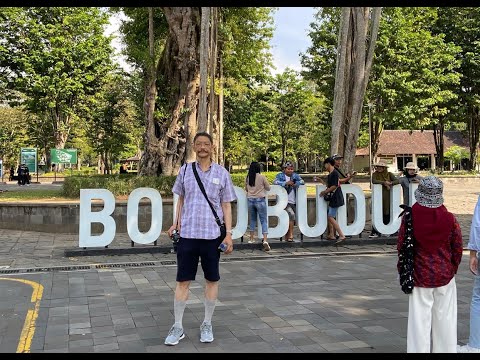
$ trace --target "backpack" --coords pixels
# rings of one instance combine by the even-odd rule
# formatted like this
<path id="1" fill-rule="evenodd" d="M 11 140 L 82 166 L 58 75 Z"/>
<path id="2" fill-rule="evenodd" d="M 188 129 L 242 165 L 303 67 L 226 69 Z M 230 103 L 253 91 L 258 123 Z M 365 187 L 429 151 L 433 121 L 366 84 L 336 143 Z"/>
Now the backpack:
<path id="1" fill-rule="evenodd" d="M 414 257 L 415 239 L 413 231 L 413 227 L 412 208 L 406 205 L 399 205 L 403 210 L 399 217 L 403 216 L 405 227 L 403 242 L 398 254 L 399 260 L 399 274 L 401 289 L 406 294 L 412 293 L 414 286 L 414 280 L 413 276 L 414 266 Z"/>

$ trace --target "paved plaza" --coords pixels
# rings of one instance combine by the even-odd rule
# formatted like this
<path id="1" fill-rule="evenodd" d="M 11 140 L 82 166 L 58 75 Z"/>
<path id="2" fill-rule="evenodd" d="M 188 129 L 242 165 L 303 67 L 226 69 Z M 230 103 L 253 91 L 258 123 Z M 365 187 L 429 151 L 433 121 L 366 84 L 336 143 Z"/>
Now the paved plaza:
<path id="1" fill-rule="evenodd" d="M 173 294 L 176 270 L 174 254 L 158 252 L 134 253 L 121 255 L 65 256 L 65 250 L 78 248 L 78 235 L 31 232 L 0 229 L 0 352 L 284 352 L 406 352 L 408 297 L 401 292 L 397 277 L 395 239 L 368 242 L 369 223 L 359 243 L 348 239 L 342 246 L 310 246 L 307 238 L 304 247 L 283 244 L 266 253 L 257 248 L 238 249 L 231 255 L 222 257 L 219 301 L 213 316 L 214 343 L 202 344 L 199 340 L 199 326 L 204 317 L 203 295 L 203 275 L 200 268 L 192 288 L 183 320 L 186 336 L 175 348 L 162 344 L 173 321 Z M 445 205 L 459 218 L 466 246 L 473 210 L 478 197 L 477 188 L 454 186 L 445 190 Z M 458 338 L 460 345 L 467 342 L 469 330 L 469 308 L 473 278 L 468 269 L 468 253 L 466 250 L 456 278 L 458 293 Z M 127 234 L 117 234 L 111 248 L 130 247 Z M 163 236 L 159 244 L 167 245 L 168 240 Z M 278 240 L 273 239 L 272 244 L 279 245 Z"/>
<path id="2" fill-rule="evenodd" d="M 408 299 L 400 290 L 395 266 L 397 258 L 392 248 L 370 245 L 351 250 L 315 256 L 313 252 L 292 253 L 284 258 L 273 255 L 269 260 L 228 261 L 221 264 L 221 281 L 219 301 L 213 317 L 215 341 L 211 344 L 199 343 L 199 326 L 204 317 L 203 298 L 203 277 L 200 270 L 192 287 L 183 323 L 187 337 L 174 347 L 163 346 L 164 339 L 173 321 L 173 291 L 175 284 L 175 265 L 162 264 L 133 268 L 96 268 L 92 266 L 86 270 L 58 271 L 4 275 L 0 280 L 0 352 L 16 352 L 21 341 L 30 342 L 29 351 L 35 352 L 405 352 Z M 467 252 L 456 279 L 458 288 L 458 327 L 459 341 L 464 343 L 468 336 L 469 303 L 471 294 L 472 277 L 467 270 Z M 29 309 L 33 309 L 32 285 L 10 279 L 28 280 L 43 286 L 43 292 L 38 303 L 38 316 L 33 326 L 34 333 L 30 340 L 24 334 L 24 323 Z M 174 260 L 174 255 L 156 255 L 168 260 Z M 378 254 L 361 255 L 370 251 Z"/>

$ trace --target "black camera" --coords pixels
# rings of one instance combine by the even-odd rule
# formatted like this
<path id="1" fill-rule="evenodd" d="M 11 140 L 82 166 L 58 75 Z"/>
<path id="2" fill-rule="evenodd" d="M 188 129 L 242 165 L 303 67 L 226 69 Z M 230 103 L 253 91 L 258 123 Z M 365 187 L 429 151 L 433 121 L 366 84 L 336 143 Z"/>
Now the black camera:
<path id="1" fill-rule="evenodd" d="M 179 240 L 180 239 L 180 235 L 177 229 L 174 229 L 172 232 L 172 233 L 170 237 L 172 241 L 172 242 L 176 244 Z"/>

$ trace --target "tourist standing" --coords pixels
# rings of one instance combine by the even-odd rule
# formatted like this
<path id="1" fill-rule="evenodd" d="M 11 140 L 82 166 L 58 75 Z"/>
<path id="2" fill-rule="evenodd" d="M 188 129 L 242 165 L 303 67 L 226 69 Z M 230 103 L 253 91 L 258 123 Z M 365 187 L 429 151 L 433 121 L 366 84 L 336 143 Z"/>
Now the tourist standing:
<path id="1" fill-rule="evenodd" d="M 463 248 L 461 229 L 454 215 L 447 210 L 443 204 L 443 182 L 438 178 L 431 175 L 421 180 L 418 188 L 415 192 L 416 203 L 411 207 L 411 215 L 412 221 L 406 221 L 404 216 L 399 233 L 397 248 L 400 255 L 405 238 L 405 234 L 413 234 L 413 251 L 411 255 L 413 259 L 413 289 L 409 295 L 409 304 L 407 338 L 407 352 L 429 353 L 431 346 L 434 353 L 442 352 L 449 353 L 456 353 L 457 339 L 457 300 L 455 278 L 461 260 Z M 402 272 L 400 260 L 396 267 Z"/>
<path id="2" fill-rule="evenodd" d="M 283 186 L 287 192 L 288 196 L 288 203 L 286 208 L 289 218 L 289 228 L 285 237 L 288 242 L 293 242 L 293 230 L 296 219 L 296 198 L 297 190 L 300 185 L 304 185 L 304 180 L 294 171 L 294 167 L 292 162 L 288 161 L 283 165 L 283 171 L 277 174 L 273 184 Z"/>
<path id="3" fill-rule="evenodd" d="M 261 165 L 257 162 L 251 162 L 246 180 L 245 188 L 247 193 L 248 209 L 250 221 L 249 224 L 250 238 L 248 243 L 255 243 L 254 236 L 254 232 L 257 221 L 257 213 L 260 220 L 263 238 L 262 240 L 262 244 L 265 251 L 269 251 L 270 247 L 267 240 L 268 230 L 267 203 L 267 196 L 266 192 L 270 190 L 270 185 L 265 176 L 261 174 Z"/>
<path id="4" fill-rule="evenodd" d="M 458 346 L 457 349 L 459 353 L 480 353 L 480 276 L 478 266 L 478 256 L 480 249 L 480 195 L 479 197 L 474 212 L 471 225 L 469 242 L 467 247 L 470 251 L 469 266 L 470 270 L 474 276 L 474 279 L 472 295 L 470 307 L 470 332 L 468 344 L 464 346 Z"/>
<path id="5" fill-rule="evenodd" d="M 339 235 L 339 239 L 336 244 L 343 242 L 346 238 L 336 220 L 337 212 L 339 207 L 345 204 L 343 195 L 340 184 L 338 171 L 335 168 L 335 160 L 331 157 L 329 157 L 324 160 L 324 167 L 329 173 L 327 180 L 327 188 L 320 193 L 320 197 L 331 196 L 331 198 L 328 202 L 328 208 L 327 212 L 328 222 L 331 226 L 331 231 L 328 233 L 327 238 L 329 240 L 336 240 L 335 235 L 335 230 Z M 333 195 L 326 195 L 331 194 Z"/>
<path id="6" fill-rule="evenodd" d="M 410 206 L 409 199 L 410 198 L 409 187 L 410 183 L 419 183 L 419 182 L 422 178 L 421 176 L 416 173 L 417 169 L 413 162 L 408 162 L 404 168 L 404 176 L 400 177 L 400 179 L 399 180 L 403 190 L 403 204 Z"/>
<path id="7" fill-rule="evenodd" d="M 205 316 L 200 328 L 200 341 L 208 343 L 214 340 L 211 322 L 218 294 L 220 245 L 225 246 L 224 253 L 228 254 L 233 251 L 231 202 L 235 200 L 236 196 L 231 178 L 227 170 L 211 160 L 213 148 L 212 136 L 204 131 L 196 134 L 193 140 L 193 145 L 196 156 L 196 161 L 183 165 L 171 191 L 179 196 L 176 212 L 177 223 L 171 226 L 168 232 L 171 238 L 174 230 L 178 230 L 180 237 L 177 246 L 177 271 L 174 304 L 175 323 L 171 328 L 165 340 L 165 345 L 175 345 L 185 337 L 182 323 L 183 315 L 188 298 L 190 282 L 195 280 L 199 257 L 206 282 L 205 291 Z"/>
<path id="8" fill-rule="evenodd" d="M 383 223 L 387 225 L 390 221 L 390 191 L 392 190 L 393 186 L 399 184 L 398 178 L 392 173 L 388 171 L 386 162 L 380 161 L 374 165 L 375 171 L 372 175 L 372 184 L 382 184 L 382 205 Z M 372 226 L 372 230 L 369 236 L 371 238 L 379 237 L 380 233 Z"/>

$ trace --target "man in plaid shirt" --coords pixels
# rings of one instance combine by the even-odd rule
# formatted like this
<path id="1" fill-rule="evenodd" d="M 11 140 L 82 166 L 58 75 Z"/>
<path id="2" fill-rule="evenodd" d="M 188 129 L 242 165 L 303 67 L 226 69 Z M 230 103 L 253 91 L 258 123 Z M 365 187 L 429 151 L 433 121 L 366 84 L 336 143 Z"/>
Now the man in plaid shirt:
<path id="1" fill-rule="evenodd" d="M 205 318 L 200 327 L 200 342 L 209 343 L 214 340 L 211 320 L 214 310 L 218 293 L 220 251 L 219 247 L 220 228 L 206 199 L 201 191 L 191 167 L 195 166 L 208 198 L 221 221 L 225 223 L 227 232 L 223 242 L 227 247 L 224 253 L 229 255 L 233 250 L 233 243 L 231 235 L 232 214 L 231 209 L 231 202 L 237 199 L 231 178 L 227 170 L 211 160 L 213 144 L 212 138 L 208 133 L 200 132 L 194 138 L 194 150 L 196 154 L 196 161 L 183 165 L 178 175 L 172 191 L 179 196 L 176 211 L 178 222 L 169 229 L 169 236 L 175 228 L 180 234 L 180 239 L 177 246 L 177 284 L 175 292 L 174 307 L 175 323 L 171 328 L 165 341 L 165 345 L 175 345 L 185 337 L 183 330 L 182 321 L 184 311 L 188 297 L 190 282 L 195 280 L 199 258 L 201 259 L 201 264 L 206 282 L 205 295 Z"/>

